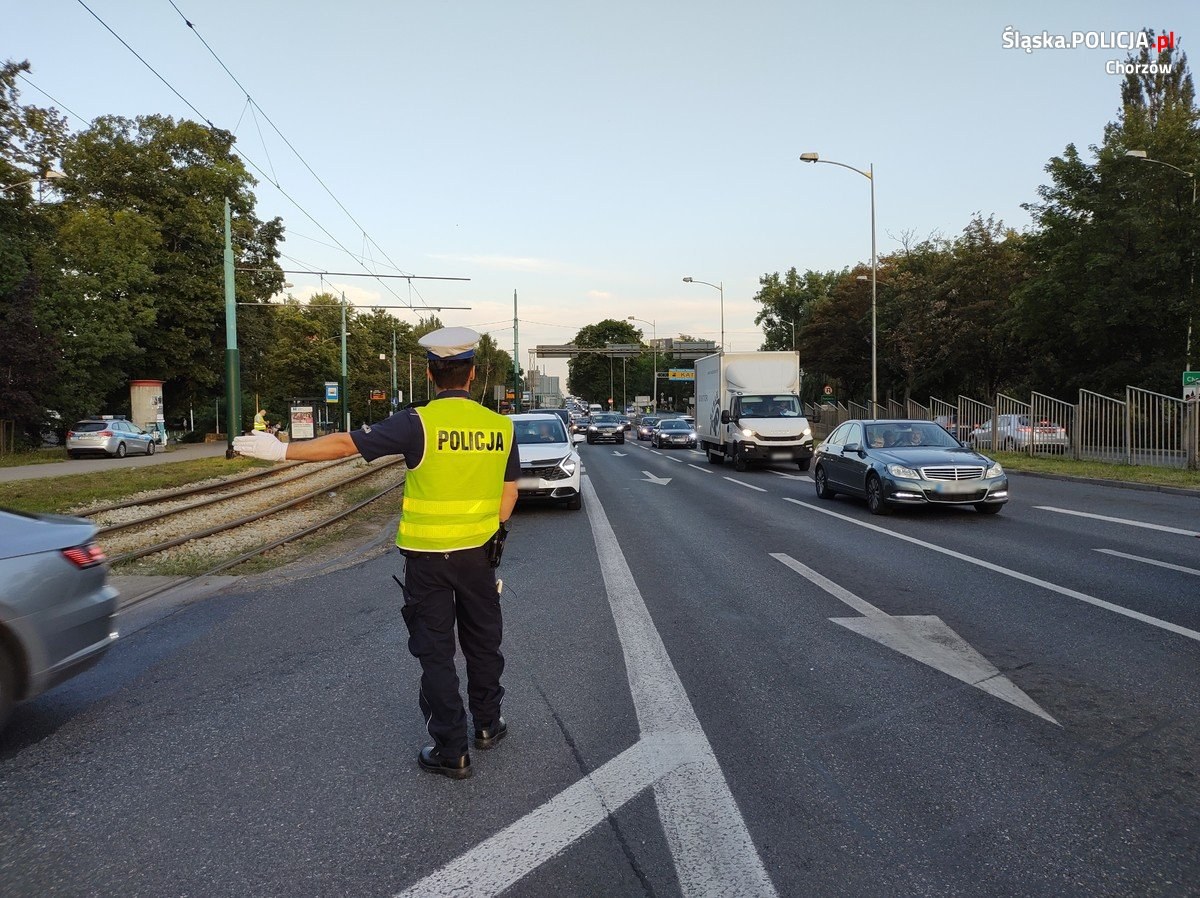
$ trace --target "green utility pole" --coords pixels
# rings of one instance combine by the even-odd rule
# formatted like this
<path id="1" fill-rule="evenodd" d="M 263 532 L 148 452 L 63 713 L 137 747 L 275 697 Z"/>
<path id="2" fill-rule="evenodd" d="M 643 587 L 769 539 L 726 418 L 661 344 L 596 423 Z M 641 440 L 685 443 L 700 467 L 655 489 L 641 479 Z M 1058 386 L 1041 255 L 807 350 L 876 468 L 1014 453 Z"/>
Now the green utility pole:
<path id="1" fill-rule="evenodd" d="M 348 433 L 350 429 L 350 418 L 347 371 L 347 337 L 346 304 L 344 290 L 341 295 L 341 373 L 341 382 L 340 386 L 343 414 L 343 421 L 344 431 Z"/>
<path id="2" fill-rule="evenodd" d="M 227 440 L 226 459 L 234 458 L 233 440 L 241 428 L 240 359 L 237 338 L 234 260 L 231 231 L 231 209 L 229 200 L 226 196 L 224 203 L 224 286 L 226 311 L 226 355 L 225 364 L 227 411 Z"/>
<path id="3" fill-rule="evenodd" d="M 396 330 L 394 326 L 392 338 L 392 370 L 391 409 L 394 413 L 399 406 L 399 402 L 397 392 L 397 371 L 396 348 Z"/>

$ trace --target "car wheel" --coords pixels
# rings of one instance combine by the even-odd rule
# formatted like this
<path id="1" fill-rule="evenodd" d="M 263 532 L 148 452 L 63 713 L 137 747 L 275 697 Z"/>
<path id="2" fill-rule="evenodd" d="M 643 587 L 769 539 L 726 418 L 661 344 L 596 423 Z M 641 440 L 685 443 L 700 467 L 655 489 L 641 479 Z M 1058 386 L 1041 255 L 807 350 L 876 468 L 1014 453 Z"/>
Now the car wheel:
<path id="1" fill-rule="evenodd" d="M 811 463 L 811 459 L 804 459 L 797 462 L 797 466 L 800 471 L 808 471 L 810 467 Z"/>
<path id="2" fill-rule="evenodd" d="M 152 441 L 147 444 L 146 452 L 147 456 L 153 456 L 155 452 L 155 443 Z"/>
<path id="3" fill-rule="evenodd" d="M 998 514 L 1003 506 L 1001 503 L 977 503 L 973 506 L 978 512 L 986 514 Z"/>
<path id="4" fill-rule="evenodd" d="M 814 472 L 813 476 L 817 497 L 824 500 L 833 500 L 836 496 L 836 492 L 829 487 L 827 477 L 825 470 L 822 466 L 818 465 Z"/>
<path id="5" fill-rule="evenodd" d="M 16 689 L 16 671 L 14 663 L 7 650 L 0 643 L 0 731 L 2 731 L 11 710 L 15 703 Z"/>
<path id="6" fill-rule="evenodd" d="M 869 511 L 874 515 L 886 515 L 890 513 L 890 509 L 884 497 L 882 483 L 878 475 L 870 474 L 866 483 L 866 498 Z"/>
<path id="7" fill-rule="evenodd" d="M 724 454 L 712 449 L 706 447 L 705 451 L 710 464 L 717 465 L 723 465 L 725 458 Z"/>
<path id="8" fill-rule="evenodd" d="M 582 507 L 582 493 L 577 493 L 568 499 L 565 504 L 566 509 L 571 510 L 580 510 Z"/>
<path id="9" fill-rule="evenodd" d="M 617 443 L 623 445 L 625 442 L 625 438 L 623 433 L 617 440 Z"/>
<path id="10" fill-rule="evenodd" d="M 749 466 L 744 456 L 737 451 L 736 444 L 733 448 L 734 454 L 734 469 L 738 472 L 746 472 Z"/>
<path id="11" fill-rule="evenodd" d="M 119 459 L 125 458 L 127 454 L 127 448 L 125 442 L 119 443 L 115 453 L 115 457 Z"/>

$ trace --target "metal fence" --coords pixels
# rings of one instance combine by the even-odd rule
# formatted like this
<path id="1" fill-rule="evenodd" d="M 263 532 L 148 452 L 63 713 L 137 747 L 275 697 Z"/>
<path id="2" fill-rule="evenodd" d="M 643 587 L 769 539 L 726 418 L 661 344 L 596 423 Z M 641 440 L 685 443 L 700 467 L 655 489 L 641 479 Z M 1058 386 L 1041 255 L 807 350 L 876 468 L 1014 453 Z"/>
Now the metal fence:
<path id="1" fill-rule="evenodd" d="M 984 449 L 999 449 L 1037 455 L 1060 454 L 1069 458 L 1123 464 L 1200 469 L 1200 404 L 1129 386 L 1122 400 L 1081 389 L 1074 404 L 1034 391 L 1027 400 L 998 393 L 989 404 L 960 394 L 955 405 L 932 396 L 927 406 L 913 400 L 901 404 L 896 399 L 874 405 L 878 415 L 871 415 L 872 403 L 821 404 L 819 424 L 812 415 L 814 437 L 819 441 L 845 420 L 878 417 L 935 420 L 965 443 Z"/>

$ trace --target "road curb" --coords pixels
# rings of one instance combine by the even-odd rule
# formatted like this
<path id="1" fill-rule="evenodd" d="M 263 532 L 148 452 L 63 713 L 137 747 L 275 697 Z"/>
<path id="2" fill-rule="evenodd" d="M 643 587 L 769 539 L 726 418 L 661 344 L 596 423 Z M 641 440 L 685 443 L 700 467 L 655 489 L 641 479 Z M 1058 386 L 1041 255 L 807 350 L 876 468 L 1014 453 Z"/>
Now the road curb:
<path id="1" fill-rule="evenodd" d="M 1053 473 L 1020 471 L 1008 469 L 1005 473 L 1010 476 L 1014 475 L 1111 487 L 1123 489 L 1157 492 L 1200 499 L 1200 489 L 1194 489 L 1182 487 L 1095 478 Z"/>

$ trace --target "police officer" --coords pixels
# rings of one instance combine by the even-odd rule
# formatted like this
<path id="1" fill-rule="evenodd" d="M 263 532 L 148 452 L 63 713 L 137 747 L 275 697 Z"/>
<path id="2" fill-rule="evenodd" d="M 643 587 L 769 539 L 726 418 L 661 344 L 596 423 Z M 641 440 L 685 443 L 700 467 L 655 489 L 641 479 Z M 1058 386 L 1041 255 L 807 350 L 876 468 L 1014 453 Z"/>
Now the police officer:
<path id="1" fill-rule="evenodd" d="M 501 714 L 503 657 L 501 653 L 502 619 L 496 579 L 489 558 L 489 545 L 502 535 L 517 499 L 519 461 L 511 421 L 470 400 L 469 387 L 475 376 L 474 351 L 481 335 L 467 328 L 453 327 L 431 332 L 418 341 L 427 349 L 428 372 L 437 396 L 423 407 L 404 410 L 379 423 L 302 442 L 281 443 L 269 434 L 256 433 L 235 438 L 234 447 L 239 454 L 271 460 L 319 461 L 359 454 L 368 461 L 390 454 L 404 454 L 407 470 L 397 545 L 406 558 L 403 617 L 410 633 L 409 650 L 421 662 L 419 705 L 433 740 L 417 756 L 420 769 L 458 779 L 471 776 L 465 713 L 454 660 L 456 624 L 467 668 L 469 709 L 474 723 L 474 747 L 489 750 L 507 735 L 507 725 Z"/>

